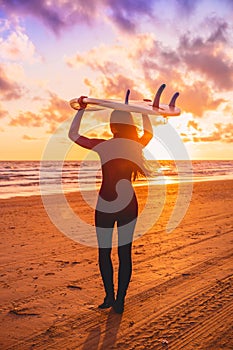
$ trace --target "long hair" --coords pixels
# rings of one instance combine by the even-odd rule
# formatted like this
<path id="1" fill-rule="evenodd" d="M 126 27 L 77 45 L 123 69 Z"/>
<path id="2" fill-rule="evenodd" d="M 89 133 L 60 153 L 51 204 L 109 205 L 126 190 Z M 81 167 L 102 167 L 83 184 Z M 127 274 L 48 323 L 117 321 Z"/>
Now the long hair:
<path id="1" fill-rule="evenodd" d="M 133 158 L 129 165 L 131 169 L 132 173 L 132 180 L 135 181 L 136 179 L 150 175 L 151 171 L 144 156 L 142 151 L 143 147 L 140 142 L 140 139 L 138 133 L 138 129 L 134 122 L 132 115 L 128 112 L 124 111 L 115 110 L 111 113 L 110 122 L 110 127 L 114 137 L 124 138 L 130 140 L 135 141 L 135 147 L 133 147 Z"/>

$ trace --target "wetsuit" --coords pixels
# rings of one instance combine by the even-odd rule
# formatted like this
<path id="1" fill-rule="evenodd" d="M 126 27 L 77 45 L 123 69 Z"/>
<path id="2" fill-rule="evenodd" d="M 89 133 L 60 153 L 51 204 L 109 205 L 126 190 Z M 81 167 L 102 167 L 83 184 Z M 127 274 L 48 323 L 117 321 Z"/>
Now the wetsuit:
<path id="1" fill-rule="evenodd" d="M 114 133 L 114 137 L 108 140 L 88 138 L 79 134 L 81 120 L 84 110 L 80 109 L 76 115 L 70 127 L 69 136 L 74 142 L 83 147 L 97 152 L 101 161 L 103 179 L 99 195 L 95 212 L 95 221 L 97 237 L 99 248 L 99 266 L 106 293 L 106 297 L 103 304 L 99 306 L 102 308 L 110 307 L 114 299 L 113 272 L 113 268 L 111 259 L 112 239 L 113 229 L 116 222 L 118 233 L 118 254 L 119 258 L 118 287 L 117 298 L 113 309 L 122 314 L 123 310 L 124 297 L 128 287 L 132 271 L 132 263 L 131 252 L 133 236 L 134 231 L 138 214 L 138 205 L 135 193 L 131 182 L 133 173 L 135 173 L 135 164 L 141 168 L 139 163 L 142 159 L 142 148 L 146 146 L 153 136 L 151 123 L 147 115 L 143 115 L 143 135 L 135 141 L 128 139 L 129 134 L 125 125 L 120 136 Z M 121 116 L 125 119 L 125 115 Z"/>
<path id="2" fill-rule="evenodd" d="M 114 295 L 113 276 L 113 270 L 111 258 L 113 228 L 115 223 L 117 224 L 118 234 L 118 255 L 119 259 L 118 282 L 118 290 L 117 297 L 122 298 L 125 296 L 130 280 L 132 272 L 132 259 L 131 255 L 133 235 L 134 230 L 138 214 L 138 205 L 136 196 L 131 182 L 132 172 L 131 162 L 124 159 L 114 159 L 109 161 L 102 166 L 103 180 L 95 213 L 95 221 L 97 236 L 99 247 L 99 266 L 105 289 L 106 295 L 110 296 Z M 123 182 L 123 187 L 116 192 L 117 185 L 122 179 L 127 180 Z M 106 200 L 105 205 L 102 209 L 100 203 L 101 199 Z"/>

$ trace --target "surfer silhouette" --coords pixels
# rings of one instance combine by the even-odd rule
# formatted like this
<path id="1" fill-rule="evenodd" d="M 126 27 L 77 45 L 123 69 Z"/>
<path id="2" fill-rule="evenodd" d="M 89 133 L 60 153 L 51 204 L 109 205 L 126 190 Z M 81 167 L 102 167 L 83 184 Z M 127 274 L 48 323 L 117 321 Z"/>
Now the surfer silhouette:
<path id="1" fill-rule="evenodd" d="M 143 127 L 142 136 L 138 137 L 138 132 L 132 116 L 129 112 L 115 110 L 111 113 L 110 122 L 110 127 L 113 137 L 109 139 L 93 138 L 89 138 L 84 136 L 79 133 L 80 126 L 82 118 L 86 105 L 83 101 L 84 96 L 81 96 L 78 100 L 80 107 L 71 124 L 69 132 L 69 138 L 80 146 L 97 152 L 100 158 L 102 173 L 102 184 L 99 193 L 95 213 L 95 224 L 98 244 L 99 262 L 99 267 L 105 291 L 105 295 L 103 303 L 98 306 L 101 309 L 113 307 L 116 313 L 122 314 L 124 310 L 124 303 L 132 272 L 132 247 L 133 235 L 138 215 L 138 204 L 132 183 L 136 179 L 140 176 L 146 176 L 148 170 L 143 155 L 142 150 L 149 142 L 153 136 L 152 126 L 148 115 L 142 115 L 142 121 Z M 118 279 L 118 289 L 115 297 L 113 277 L 113 266 L 111 258 L 113 228 L 115 224 L 117 225 L 118 239 L 118 256 L 119 260 Z"/>

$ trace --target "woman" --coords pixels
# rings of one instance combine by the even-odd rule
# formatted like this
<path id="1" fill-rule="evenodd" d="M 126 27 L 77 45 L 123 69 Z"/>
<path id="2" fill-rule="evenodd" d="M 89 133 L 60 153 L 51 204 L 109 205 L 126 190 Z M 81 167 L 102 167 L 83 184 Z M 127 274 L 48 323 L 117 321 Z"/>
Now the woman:
<path id="1" fill-rule="evenodd" d="M 124 302 L 132 271 L 132 259 L 131 255 L 133 235 L 138 214 L 138 205 L 132 183 L 140 174 L 145 175 L 147 171 L 142 153 L 142 148 L 148 144 L 153 135 L 151 123 L 147 115 L 143 115 L 143 135 L 139 137 L 131 115 L 130 113 L 121 111 L 113 111 L 110 120 L 110 127 L 114 137 L 108 140 L 102 139 L 93 139 L 85 137 L 79 134 L 79 130 L 81 121 L 86 105 L 83 101 L 83 95 L 78 100 L 80 108 L 74 118 L 69 131 L 69 136 L 72 141 L 83 147 L 97 152 L 101 160 L 102 172 L 102 184 L 99 193 L 95 214 L 95 222 L 99 251 L 99 266 L 105 290 L 106 295 L 103 302 L 98 308 L 103 309 L 108 308 L 112 306 L 116 313 L 122 314 L 124 310 Z M 118 286 L 117 294 L 115 299 L 113 279 L 113 269 L 111 257 L 113 227 L 116 222 L 118 233 L 118 255 L 119 259 Z"/>

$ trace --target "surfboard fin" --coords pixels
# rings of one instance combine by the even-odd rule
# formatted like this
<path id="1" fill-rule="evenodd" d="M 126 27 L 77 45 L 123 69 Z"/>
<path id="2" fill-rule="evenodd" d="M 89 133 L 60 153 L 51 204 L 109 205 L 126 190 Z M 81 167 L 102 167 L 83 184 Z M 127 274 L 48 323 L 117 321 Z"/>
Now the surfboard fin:
<path id="1" fill-rule="evenodd" d="M 153 107 L 159 108 L 160 97 L 163 91 L 166 86 L 166 84 L 162 84 L 159 88 L 155 96 L 153 103 Z"/>
<path id="2" fill-rule="evenodd" d="M 172 97 L 170 103 L 169 102 L 169 107 L 175 107 L 175 103 L 177 98 L 178 98 L 179 94 L 179 92 L 176 92 Z"/>
<path id="3" fill-rule="evenodd" d="M 126 93 L 125 100 L 125 104 L 128 104 L 129 94 L 130 96 L 130 90 L 128 89 Z"/>

